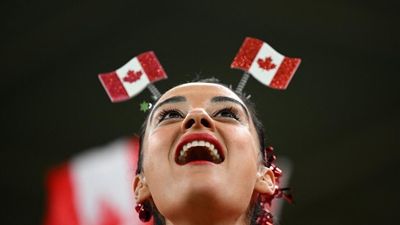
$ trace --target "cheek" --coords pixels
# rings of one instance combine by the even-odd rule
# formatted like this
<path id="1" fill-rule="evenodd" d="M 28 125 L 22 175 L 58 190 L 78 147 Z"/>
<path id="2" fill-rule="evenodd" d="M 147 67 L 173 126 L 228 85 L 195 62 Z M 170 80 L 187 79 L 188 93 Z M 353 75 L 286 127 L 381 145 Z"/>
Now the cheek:
<path id="1" fill-rule="evenodd" d="M 143 171 L 150 188 L 151 189 L 155 190 L 156 187 L 162 187 L 165 185 L 164 182 L 168 182 L 169 174 L 171 174 L 172 165 L 174 158 L 172 157 L 173 153 L 172 147 L 176 138 L 177 132 L 178 132 L 176 128 L 176 127 L 170 126 L 166 127 L 162 127 L 150 130 L 146 138 L 147 142 L 145 143 L 143 155 Z"/>
<path id="2" fill-rule="evenodd" d="M 171 127 L 161 127 L 150 131 L 146 138 L 147 140 L 145 147 L 143 163 L 144 170 L 149 172 L 152 171 L 158 167 L 163 165 L 169 161 L 169 157 L 172 150 L 172 146 L 173 146 L 176 134 L 176 130 L 174 133 L 175 128 Z"/>
<path id="3" fill-rule="evenodd" d="M 259 144 L 257 135 L 253 132 L 246 126 L 229 126 L 222 130 L 221 129 L 221 133 L 227 146 L 228 150 L 231 149 L 232 153 L 239 154 L 249 159 L 257 161 L 258 158 Z"/>
<path id="4" fill-rule="evenodd" d="M 258 165 L 258 152 L 259 147 L 258 140 L 250 130 L 249 128 L 244 126 L 234 127 L 231 129 L 226 129 L 224 133 L 224 139 L 228 149 L 228 154 L 227 152 L 229 158 L 228 162 L 230 167 L 235 167 L 237 172 L 236 171 L 235 175 L 240 175 L 242 179 L 252 179 L 256 176 Z"/>
<path id="5" fill-rule="evenodd" d="M 258 159 L 258 143 L 254 142 L 254 137 L 247 127 L 243 126 L 235 129 L 225 129 L 223 136 L 228 152 L 227 165 L 229 185 L 231 193 L 230 197 L 234 200 L 234 204 L 249 203 L 253 195 L 257 179 Z"/>
<path id="6" fill-rule="evenodd" d="M 151 141 L 145 144 L 143 160 L 143 170 L 151 196 L 160 212 L 165 212 L 166 209 L 175 205 L 176 199 L 176 194 L 179 189 L 176 185 L 173 167 L 175 162 L 173 156 L 173 150 L 174 143 L 179 134 L 179 130 L 177 126 L 171 126 L 159 128 L 149 132 L 149 133 L 146 139 Z"/>

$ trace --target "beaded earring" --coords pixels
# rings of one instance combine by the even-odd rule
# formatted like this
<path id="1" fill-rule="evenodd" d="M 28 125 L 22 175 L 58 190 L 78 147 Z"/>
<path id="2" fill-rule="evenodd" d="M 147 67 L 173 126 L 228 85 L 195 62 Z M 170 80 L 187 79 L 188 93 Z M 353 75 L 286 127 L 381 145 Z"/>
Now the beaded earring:
<path id="1" fill-rule="evenodd" d="M 150 221 L 150 220 L 152 216 L 151 210 L 148 204 L 142 203 L 144 204 L 138 203 L 135 208 L 135 209 L 139 216 L 139 218 L 142 222 L 146 222 Z"/>
<path id="2" fill-rule="evenodd" d="M 264 159 L 265 166 L 271 169 L 274 175 L 275 179 L 275 192 L 271 195 L 260 195 L 260 200 L 259 202 L 261 211 L 256 221 L 257 225 L 273 225 L 273 217 L 270 211 L 272 200 L 275 198 L 282 198 L 289 202 L 289 203 L 293 203 L 293 196 L 289 192 L 291 188 L 279 188 L 279 181 L 282 174 L 282 170 L 273 163 L 277 158 L 274 153 L 274 149 L 271 145 L 265 149 L 265 161 Z"/>

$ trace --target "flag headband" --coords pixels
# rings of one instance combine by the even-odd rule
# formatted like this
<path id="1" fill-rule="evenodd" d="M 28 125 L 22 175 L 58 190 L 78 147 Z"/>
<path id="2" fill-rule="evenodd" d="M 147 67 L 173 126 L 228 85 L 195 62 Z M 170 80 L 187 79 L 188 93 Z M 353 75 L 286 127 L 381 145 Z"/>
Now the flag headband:
<path id="1" fill-rule="evenodd" d="M 246 37 L 231 65 L 231 68 L 243 70 L 244 73 L 235 91 L 241 94 L 250 76 L 252 76 L 261 83 L 271 88 L 281 90 L 285 90 L 301 62 L 301 58 L 290 58 L 283 55 L 276 51 L 269 45 L 261 40 L 249 37 Z M 137 95 L 146 88 L 151 92 L 153 100 L 157 100 L 161 95 L 157 88 L 152 83 L 163 79 L 167 79 L 167 75 L 153 51 L 149 51 L 136 56 L 120 68 L 112 72 L 99 74 L 98 76 L 101 82 L 112 102 L 118 102 L 125 101 Z M 146 111 L 152 105 L 146 102 L 142 102 L 140 107 L 142 111 Z"/>
<path id="2" fill-rule="evenodd" d="M 139 94 L 146 86 L 150 91 L 154 100 L 158 99 L 162 95 L 152 83 L 168 77 L 153 51 L 148 51 L 136 56 L 120 68 L 112 72 L 99 74 L 98 76 L 101 82 L 112 102 L 118 102 L 125 101 Z"/>
<path id="3" fill-rule="evenodd" d="M 240 81 L 236 89 L 237 92 L 241 93 L 250 76 L 251 75 L 263 84 L 272 88 L 280 90 L 285 90 L 302 60 L 299 58 L 289 58 L 279 53 L 266 43 L 258 39 L 247 37 L 240 48 L 231 65 L 231 68 L 240 69 L 245 72 Z"/>

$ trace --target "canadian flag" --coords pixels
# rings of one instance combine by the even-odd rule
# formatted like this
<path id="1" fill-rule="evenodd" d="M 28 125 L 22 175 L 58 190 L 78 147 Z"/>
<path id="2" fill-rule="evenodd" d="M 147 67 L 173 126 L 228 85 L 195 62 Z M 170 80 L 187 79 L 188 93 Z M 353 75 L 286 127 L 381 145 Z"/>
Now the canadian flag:
<path id="1" fill-rule="evenodd" d="M 105 146 L 93 149 L 83 154 L 76 157 L 69 162 L 57 168 L 52 169 L 47 177 L 47 210 L 45 218 L 44 225 L 137 225 L 152 224 L 152 221 L 144 223 L 139 220 L 135 208 L 135 201 L 132 186 L 133 178 L 135 174 L 139 144 L 137 137 L 130 139 L 122 139 Z"/>
<path id="2" fill-rule="evenodd" d="M 150 51 L 141 54 L 131 60 L 123 66 L 115 71 L 108 73 L 99 74 L 99 78 L 101 82 L 112 102 L 118 102 L 127 100 L 141 92 L 147 85 L 156 81 L 168 78 L 164 70 L 158 60 L 154 52 Z"/>
<path id="3" fill-rule="evenodd" d="M 47 194 L 47 209 L 44 220 L 44 225 L 153 225 L 153 219 L 146 223 L 141 222 L 135 210 L 136 204 L 132 187 L 133 178 L 135 174 L 138 157 L 139 142 L 137 137 L 125 138 L 113 142 L 105 146 L 94 148 L 84 153 L 77 156 L 70 161 L 58 167 L 52 169 L 49 173 L 46 180 Z M 277 164 L 284 172 L 280 180 L 281 187 L 287 186 L 290 174 L 291 166 L 291 162 L 278 156 Z M 272 213 L 275 218 L 279 218 L 283 203 L 283 199 L 274 199 L 272 205 Z"/>
<path id="4" fill-rule="evenodd" d="M 279 53 L 266 43 L 258 39 L 247 37 L 238 52 L 231 65 L 231 68 L 237 68 L 249 73 L 262 83 L 272 88 L 279 89 L 286 89 L 301 61 L 301 58 L 289 58 Z"/>

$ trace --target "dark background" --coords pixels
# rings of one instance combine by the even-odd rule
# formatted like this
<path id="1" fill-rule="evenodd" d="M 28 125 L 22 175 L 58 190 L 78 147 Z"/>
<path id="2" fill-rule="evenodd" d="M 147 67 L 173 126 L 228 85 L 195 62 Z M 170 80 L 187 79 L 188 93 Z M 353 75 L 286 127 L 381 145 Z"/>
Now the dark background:
<path id="1" fill-rule="evenodd" d="M 47 0 L 37 1 L 1 1 L 1 104 L 1 186 L 2 224 L 41 224 L 45 209 L 45 191 L 44 182 L 46 171 L 90 147 L 101 145 L 120 137 L 137 133 L 144 116 L 139 110 L 139 102 L 151 99 L 148 90 L 128 102 L 111 104 L 96 75 L 117 69 L 135 55 L 148 50 L 154 50 L 169 76 L 167 80 L 155 84 L 162 92 L 178 83 L 191 80 L 196 74 L 217 77 L 226 83 L 237 86 L 242 72 L 230 69 L 230 64 L 245 36 L 261 38 L 287 56 L 300 57 L 304 60 L 286 92 L 269 89 L 251 78 L 245 90 L 251 93 L 267 130 L 269 142 L 275 146 L 279 154 L 289 157 L 295 166 L 291 182 L 296 198 L 295 206 L 285 206 L 280 225 L 377 224 L 398 224 L 398 204 L 399 140 L 400 129 L 399 108 L 399 4 L 394 1 L 349 1 L 341 0 L 319 1 L 216 1 L 212 3 L 201 1 L 53 1 Z"/>

